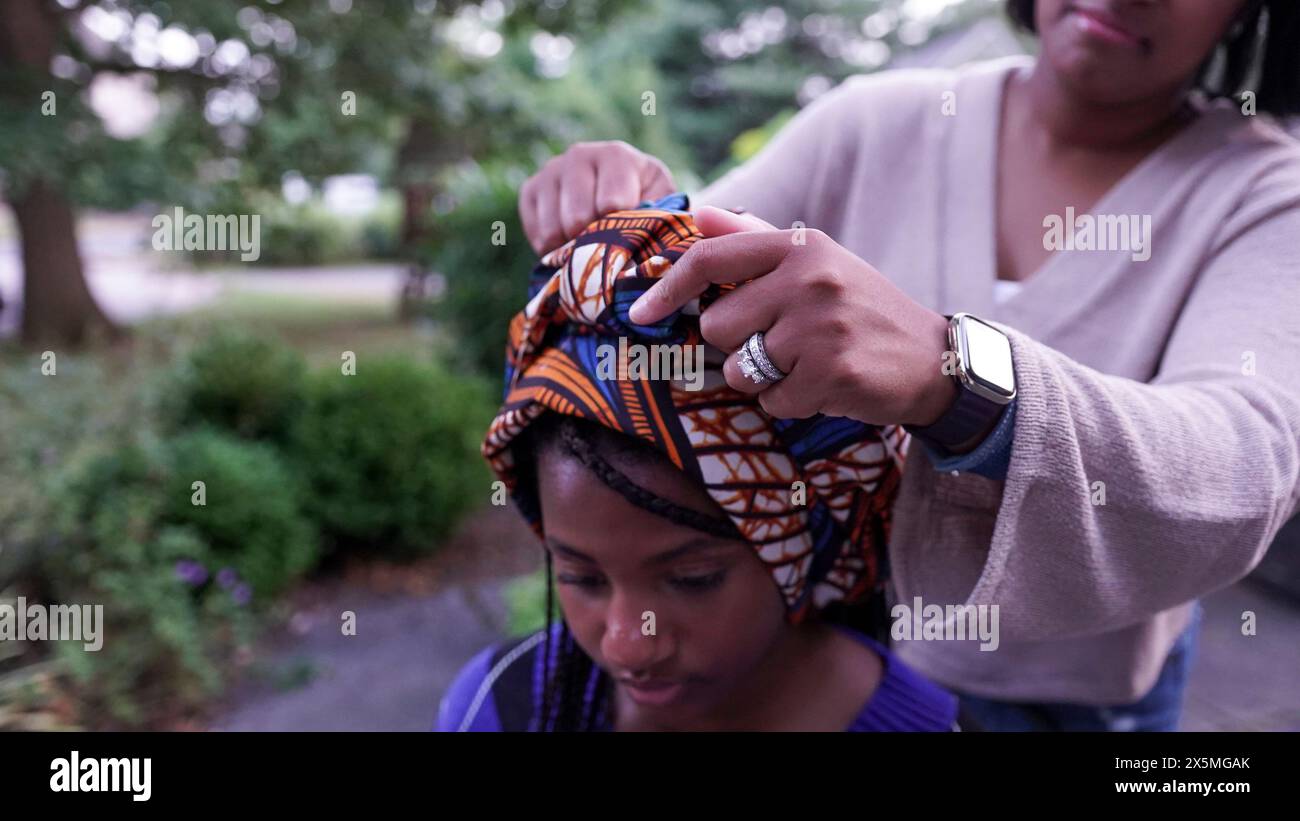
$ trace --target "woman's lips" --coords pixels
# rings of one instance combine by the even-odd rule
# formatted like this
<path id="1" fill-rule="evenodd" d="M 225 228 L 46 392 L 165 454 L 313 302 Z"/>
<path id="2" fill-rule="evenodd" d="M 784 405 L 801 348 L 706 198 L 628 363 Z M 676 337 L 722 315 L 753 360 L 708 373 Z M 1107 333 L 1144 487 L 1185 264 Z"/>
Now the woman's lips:
<path id="1" fill-rule="evenodd" d="M 622 679 L 621 683 L 630 698 L 640 705 L 658 707 L 665 706 L 679 700 L 686 689 L 684 683 L 673 681 L 650 681 L 635 683 Z"/>
<path id="2" fill-rule="evenodd" d="M 1085 34 L 1112 44 L 1136 48 L 1143 47 L 1143 39 L 1123 28 L 1115 18 L 1106 12 L 1078 7 L 1070 9 L 1071 18 L 1075 26 Z"/>

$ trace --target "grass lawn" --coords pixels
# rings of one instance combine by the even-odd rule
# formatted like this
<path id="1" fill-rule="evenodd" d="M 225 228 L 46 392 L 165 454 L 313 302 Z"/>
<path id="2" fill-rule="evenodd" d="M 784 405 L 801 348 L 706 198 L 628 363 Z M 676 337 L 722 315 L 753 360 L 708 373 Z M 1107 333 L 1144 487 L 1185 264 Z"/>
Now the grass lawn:
<path id="1" fill-rule="evenodd" d="M 397 321 L 394 306 L 376 302 L 351 302 L 319 297 L 247 292 L 235 292 L 196 312 L 184 316 L 152 321 L 140 327 L 142 332 L 168 335 L 202 333 L 205 329 L 218 325 L 231 325 L 279 338 L 302 353 L 313 367 L 338 363 L 343 351 L 353 351 L 360 362 L 368 357 L 380 355 L 402 355 L 425 359 L 432 353 L 432 333 L 416 324 Z"/>

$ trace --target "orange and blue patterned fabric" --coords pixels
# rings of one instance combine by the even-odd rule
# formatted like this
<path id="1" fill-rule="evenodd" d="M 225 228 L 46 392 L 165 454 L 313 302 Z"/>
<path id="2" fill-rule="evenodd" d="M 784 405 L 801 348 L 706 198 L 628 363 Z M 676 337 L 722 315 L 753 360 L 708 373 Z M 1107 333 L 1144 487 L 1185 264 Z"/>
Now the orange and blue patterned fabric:
<path id="1" fill-rule="evenodd" d="M 766 414 L 755 397 L 728 387 L 720 370 L 726 354 L 705 343 L 699 332 L 699 312 L 736 284 L 716 285 L 695 301 L 653 325 L 639 325 L 629 320 L 627 310 L 701 235 L 694 224 L 686 194 L 679 193 L 598 218 L 573 239 L 543 256 L 531 275 L 527 305 L 511 320 L 507 340 L 504 399 L 482 445 L 482 453 L 535 533 L 543 538 L 545 530 L 535 489 L 517 481 L 510 443 L 532 421 L 546 411 L 582 417 L 652 444 L 684 473 L 702 484 L 767 566 L 786 603 L 788 620 L 795 623 L 834 601 L 859 602 L 880 591 L 886 575 L 885 551 L 890 503 L 896 491 L 907 446 L 901 427 L 876 427 L 852 419 L 819 415 L 804 419 L 778 419 Z M 599 364 L 621 337 L 631 346 L 675 345 L 686 351 L 703 346 L 704 380 L 630 378 L 625 358 L 614 375 Z"/>

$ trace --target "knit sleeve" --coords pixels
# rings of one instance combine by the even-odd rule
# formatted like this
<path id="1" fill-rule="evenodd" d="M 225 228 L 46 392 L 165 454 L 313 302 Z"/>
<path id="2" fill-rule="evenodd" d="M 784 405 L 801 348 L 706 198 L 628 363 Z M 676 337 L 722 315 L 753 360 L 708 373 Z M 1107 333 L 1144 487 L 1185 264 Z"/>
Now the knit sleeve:
<path id="1" fill-rule="evenodd" d="M 1261 190 L 1223 228 L 1168 340 L 1157 375 L 1149 384 L 1101 373 L 1009 328 L 1018 387 L 1016 417 L 1008 472 L 986 560 L 968 602 L 1001 606 L 1003 640 L 1041 640 L 1116 630 L 1232 583 L 1253 569 L 1300 500 L 1300 252 L 1300 196 Z"/>

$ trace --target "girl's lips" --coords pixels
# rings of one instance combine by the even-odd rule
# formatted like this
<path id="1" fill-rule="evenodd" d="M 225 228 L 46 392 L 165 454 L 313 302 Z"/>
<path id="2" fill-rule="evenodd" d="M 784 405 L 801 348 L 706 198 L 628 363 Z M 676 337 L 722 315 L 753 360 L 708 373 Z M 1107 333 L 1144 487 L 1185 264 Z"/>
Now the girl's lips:
<path id="1" fill-rule="evenodd" d="M 1075 26 L 1085 34 L 1112 44 L 1136 48 L 1141 47 L 1143 42 L 1141 38 L 1120 27 L 1109 15 L 1088 9 L 1075 7 L 1070 13 Z"/>
<path id="2" fill-rule="evenodd" d="M 639 684 L 634 684 L 627 681 L 621 681 L 622 685 L 631 699 L 640 705 L 659 707 L 668 705 L 678 700 L 686 689 L 684 684 L 680 682 L 646 682 Z"/>

